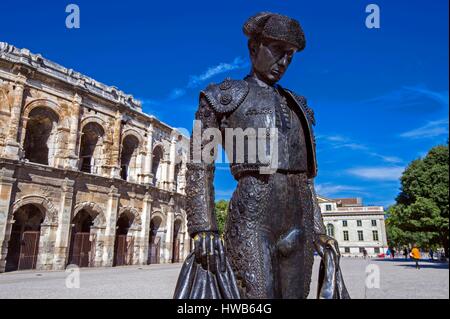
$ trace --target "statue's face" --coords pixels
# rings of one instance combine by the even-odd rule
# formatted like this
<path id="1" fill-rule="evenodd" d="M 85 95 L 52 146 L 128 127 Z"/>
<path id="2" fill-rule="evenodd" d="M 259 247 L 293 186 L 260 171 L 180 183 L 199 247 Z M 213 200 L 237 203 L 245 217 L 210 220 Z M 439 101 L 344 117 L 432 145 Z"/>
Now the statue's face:
<path id="1" fill-rule="evenodd" d="M 279 81 L 283 76 L 291 62 L 294 54 L 297 50 L 295 46 L 282 41 L 272 40 L 264 40 L 260 42 L 250 42 L 249 46 L 253 69 L 259 79 L 271 85 L 272 85 Z"/>

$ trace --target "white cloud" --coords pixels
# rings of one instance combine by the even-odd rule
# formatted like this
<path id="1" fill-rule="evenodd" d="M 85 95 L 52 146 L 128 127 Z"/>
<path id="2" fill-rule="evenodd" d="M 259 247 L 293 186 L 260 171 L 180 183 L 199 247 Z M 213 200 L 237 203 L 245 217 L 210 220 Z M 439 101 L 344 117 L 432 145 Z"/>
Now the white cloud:
<path id="1" fill-rule="evenodd" d="M 338 194 L 359 194 L 357 195 L 365 194 L 364 190 L 360 187 L 345 185 L 337 185 L 329 183 L 325 183 L 323 184 L 319 184 L 315 185 L 316 193 L 320 195 L 328 197 L 329 196 L 331 197 Z"/>
<path id="2" fill-rule="evenodd" d="M 448 129 L 449 122 L 448 119 L 440 119 L 442 120 L 431 121 L 424 125 L 418 128 L 405 132 L 400 135 L 401 137 L 413 139 L 426 138 L 432 138 L 437 137 L 443 135 L 448 135 L 449 130 Z"/>
<path id="3" fill-rule="evenodd" d="M 329 146 L 332 149 L 349 149 L 355 151 L 360 151 L 370 156 L 379 158 L 387 163 L 400 163 L 404 161 L 400 158 L 395 156 L 389 156 L 381 154 L 377 152 L 372 151 L 370 147 L 361 143 L 356 142 L 344 136 L 340 135 L 318 135 L 316 139 L 320 140 L 319 146 L 322 144 Z"/>
<path id="4" fill-rule="evenodd" d="M 351 175 L 365 179 L 383 181 L 398 181 L 404 171 L 404 167 L 394 166 L 396 167 L 365 167 L 348 169 L 346 172 Z"/>
<path id="5" fill-rule="evenodd" d="M 210 67 L 203 73 L 199 75 L 191 75 L 187 88 L 195 88 L 203 82 L 219 74 L 231 71 L 248 67 L 249 64 L 240 57 L 236 57 L 231 63 L 226 63 L 222 62 L 215 66 Z"/>
<path id="6" fill-rule="evenodd" d="M 168 101 L 175 100 L 185 95 L 188 89 L 192 89 L 198 87 L 204 82 L 217 75 L 231 71 L 246 68 L 249 66 L 249 63 L 240 57 L 236 57 L 232 62 L 228 63 L 222 62 L 217 65 L 210 67 L 204 72 L 199 75 L 190 75 L 188 82 L 184 88 L 176 88 L 172 89 L 168 97 L 164 99 L 160 100 L 146 99 L 141 99 L 143 104 L 152 105 L 159 105 Z"/>

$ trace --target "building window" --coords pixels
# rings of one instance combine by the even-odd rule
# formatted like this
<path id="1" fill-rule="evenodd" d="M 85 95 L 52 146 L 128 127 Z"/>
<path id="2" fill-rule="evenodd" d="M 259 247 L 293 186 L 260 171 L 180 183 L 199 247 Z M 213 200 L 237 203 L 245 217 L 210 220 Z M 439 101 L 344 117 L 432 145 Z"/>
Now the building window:
<path id="1" fill-rule="evenodd" d="M 332 205 L 328 204 L 326 206 L 326 211 L 331 211 L 332 209 Z"/>
<path id="2" fill-rule="evenodd" d="M 372 226 L 376 227 L 377 225 L 377 220 L 373 220 L 371 221 L 372 225 Z"/>
<path id="3" fill-rule="evenodd" d="M 364 241 L 363 231 L 358 231 L 358 240 L 360 241 Z"/>
<path id="4" fill-rule="evenodd" d="M 327 232 L 328 236 L 333 237 L 334 237 L 334 226 L 331 224 L 327 224 Z"/>
<path id="5" fill-rule="evenodd" d="M 348 225 L 348 224 L 347 220 L 344 220 L 342 221 L 343 227 L 347 227 Z"/>
<path id="6" fill-rule="evenodd" d="M 357 220 L 357 226 L 360 227 L 362 226 L 362 221 L 361 220 Z"/>
<path id="7" fill-rule="evenodd" d="M 345 247 L 344 249 L 345 253 L 350 253 L 350 248 L 349 247 Z"/>
<path id="8" fill-rule="evenodd" d="M 378 241 L 379 240 L 378 231 L 372 231 L 373 235 L 373 239 L 374 241 Z"/>
<path id="9" fill-rule="evenodd" d="M 375 247 L 374 250 L 374 252 L 378 254 L 379 252 L 380 254 L 380 248 L 379 247 Z"/>
<path id="10" fill-rule="evenodd" d="M 345 241 L 349 241 L 349 232 L 347 231 L 343 231 L 344 242 Z"/>

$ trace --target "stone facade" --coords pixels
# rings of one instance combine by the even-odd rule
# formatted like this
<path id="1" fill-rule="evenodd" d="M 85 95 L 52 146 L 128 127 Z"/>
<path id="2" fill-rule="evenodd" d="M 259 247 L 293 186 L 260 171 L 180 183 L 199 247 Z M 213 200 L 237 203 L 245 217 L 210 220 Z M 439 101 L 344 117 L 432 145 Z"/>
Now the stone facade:
<path id="1" fill-rule="evenodd" d="M 189 140 L 173 128 L 142 112 L 140 103 L 116 88 L 107 86 L 72 70 L 63 67 L 28 51 L 0 42 L 0 271 L 31 268 L 44 269 L 62 269 L 74 261 L 85 266 L 107 266 L 127 264 L 146 264 L 152 261 L 166 263 L 185 259 L 190 249 L 191 242 L 187 232 L 184 193 L 186 163 Z"/>
<path id="2" fill-rule="evenodd" d="M 362 249 L 366 249 L 368 256 L 376 256 L 383 253 L 388 249 L 385 222 L 385 215 L 384 208 L 380 206 L 364 206 L 360 198 L 348 199 L 329 199 L 318 196 L 319 203 L 327 233 L 338 241 L 342 256 L 363 256 Z"/>

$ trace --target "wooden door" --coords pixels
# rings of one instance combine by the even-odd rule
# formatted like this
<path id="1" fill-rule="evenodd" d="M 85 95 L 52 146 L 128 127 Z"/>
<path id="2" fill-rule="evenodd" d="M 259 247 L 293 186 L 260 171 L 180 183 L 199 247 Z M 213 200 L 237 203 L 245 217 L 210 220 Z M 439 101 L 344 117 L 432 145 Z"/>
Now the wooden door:
<path id="1" fill-rule="evenodd" d="M 18 270 L 36 269 L 36 266 L 38 253 L 40 233 L 39 231 L 25 231 L 22 236 L 20 252 Z"/>

